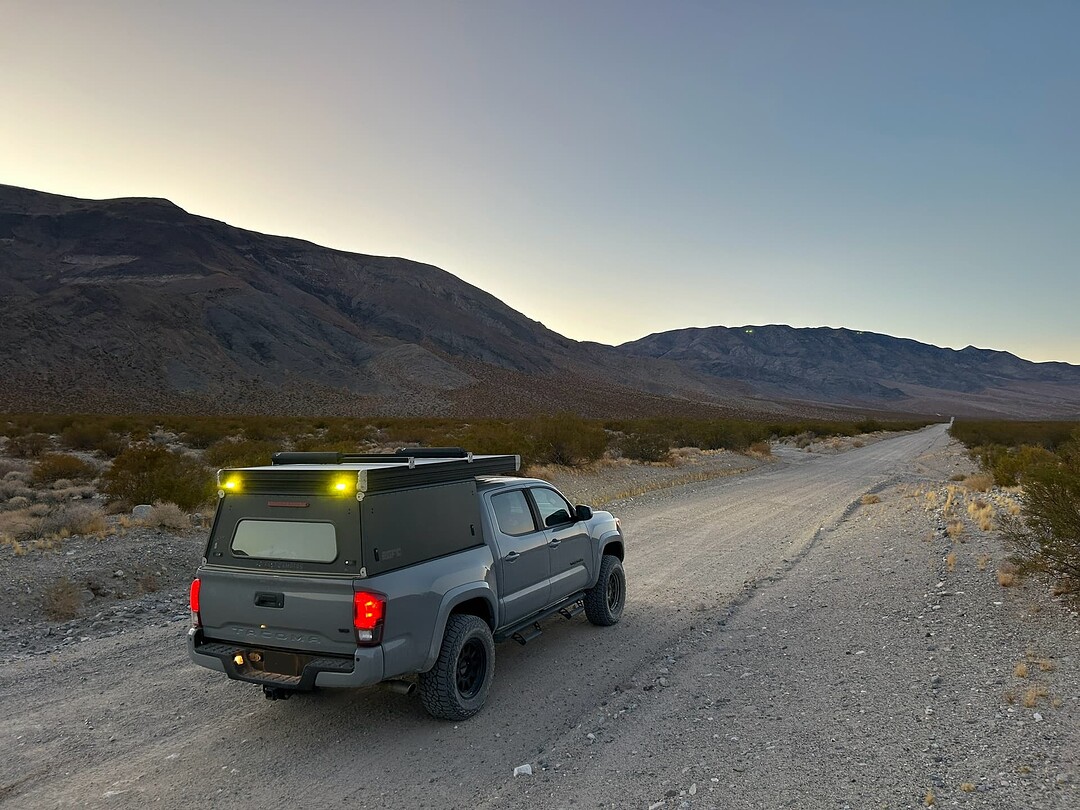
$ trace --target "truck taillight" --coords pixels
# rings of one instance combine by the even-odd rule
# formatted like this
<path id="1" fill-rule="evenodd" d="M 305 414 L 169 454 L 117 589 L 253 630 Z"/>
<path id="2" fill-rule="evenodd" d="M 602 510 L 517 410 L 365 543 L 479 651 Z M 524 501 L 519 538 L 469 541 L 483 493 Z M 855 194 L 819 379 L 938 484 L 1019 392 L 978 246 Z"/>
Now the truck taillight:
<path id="1" fill-rule="evenodd" d="M 200 608 L 200 594 L 201 582 L 197 577 L 191 582 L 189 593 L 189 600 L 191 615 L 191 625 L 194 627 L 201 627 L 201 618 L 199 614 Z"/>
<path id="2" fill-rule="evenodd" d="M 376 644 L 381 640 L 381 636 L 385 611 L 385 595 L 361 591 L 354 593 L 354 614 L 353 621 L 357 642 L 365 644 Z"/>

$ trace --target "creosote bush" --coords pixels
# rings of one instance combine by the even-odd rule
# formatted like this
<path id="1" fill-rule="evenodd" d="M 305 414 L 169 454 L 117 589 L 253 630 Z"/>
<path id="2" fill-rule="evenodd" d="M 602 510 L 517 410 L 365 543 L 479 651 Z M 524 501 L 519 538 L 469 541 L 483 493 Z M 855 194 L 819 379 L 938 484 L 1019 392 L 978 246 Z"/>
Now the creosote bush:
<path id="1" fill-rule="evenodd" d="M 1023 498 L 1022 521 L 1008 515 L 1002 519 L 1004 533 L 1028 568 L 1045 570 L 1067 582 L 1080 582 L 1080 462 L 1080 450 L 1066 463 L 1038 468 L 1028 472 Z"/>
<path id="2" fill-rule="evenodd" d="M 96 466 L 76 456 L 58 453 L 48 453 L 41 456 L 33 468 L 32 477 L 33 482 L 39 485 L 50 484 L 63 479 L 78 480 L 90 480 L 97 476 Z"/>
<path id="3" fill-rule="evenodd" d="M 103 491 L 112 497 L 132 504 L 159 501 L 170 501 L 185 509 L 193 509 L 212 499 L 215 487 L 210 470 L 198 460 L 154 444 L 143 443 L 130 446 L 118 456 L 103 477 Z"/>

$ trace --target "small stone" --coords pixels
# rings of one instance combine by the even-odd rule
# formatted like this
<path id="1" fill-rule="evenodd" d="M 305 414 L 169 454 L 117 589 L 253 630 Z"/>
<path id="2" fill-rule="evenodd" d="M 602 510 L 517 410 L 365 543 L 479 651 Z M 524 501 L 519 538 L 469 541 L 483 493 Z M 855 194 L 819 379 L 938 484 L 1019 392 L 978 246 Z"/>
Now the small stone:
<path id="1" fill-rule="evenodd" d="M 1043 716 L 1039 712 L 1035 712 L 1033 715 L 1033 719 L 1037 722 L 1041 722 L 1043 720 Z"/>
<path id="2" fill-rule="evenodd" d="M 152 508 L 152 506 L 148 504 L 138 504 L 132 510 L 132 517 L 138 520 L 144 520 L 149 518 Z"/>
<path id="3" fill-rule="evenodd" d="M 669 687 L 669 680 L 663 677 L 659 677 L 658 682 L 659 686 L 664 687 Z"/>
<path id="4" fill-rule="evenodd" d="M 122 569 L 118 569 L 112 573 L 114 578 L 122 579 L 127 575 Z"/>
<path id="5" fill-rule="evenodd" d="M 531 776 L 533 773 L 531 764 L 524 764 L 514 768 L 513 774 L 515 777 L 520 776 Z"/>

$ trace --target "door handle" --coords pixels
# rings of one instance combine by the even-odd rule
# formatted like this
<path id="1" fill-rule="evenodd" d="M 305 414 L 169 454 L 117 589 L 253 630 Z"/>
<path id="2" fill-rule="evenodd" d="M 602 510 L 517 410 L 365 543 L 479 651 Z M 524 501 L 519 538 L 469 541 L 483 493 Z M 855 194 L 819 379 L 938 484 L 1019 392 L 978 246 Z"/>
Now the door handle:
<path id="1" fill-rule="evenodd" d="M 551 548 L 556 548 L 563 542 L 559 539 L 553 539 L 546 544 Z"/>
<path id="2" fill-rule="evenodd" d="M 517 560 L 521 556 L 517 551 L 508 553 L 504 559 L 508 562 L 513 562 Z"/>

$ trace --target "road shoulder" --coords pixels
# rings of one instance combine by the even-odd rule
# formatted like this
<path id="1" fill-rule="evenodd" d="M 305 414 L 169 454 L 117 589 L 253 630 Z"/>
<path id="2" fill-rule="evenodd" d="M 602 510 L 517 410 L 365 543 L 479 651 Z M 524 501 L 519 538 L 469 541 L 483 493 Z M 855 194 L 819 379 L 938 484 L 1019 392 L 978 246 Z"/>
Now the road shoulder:
<path id="1" fill-rule="evenodd" d="M 840 524 L 824 532 L 806 556 L 780 580 L 760 586 L 751 597 L 719 617 L 703 615 L 690 634 L 613 693 L 605 704 L 531 763 L 535 775 L 509 780 L 486 807 L 620 806 L 649 808 L 902 807 L 949 806 L 1071 808 L 1080 804 L 1080 620 L 1037 580 L 1002 588 L 996 570 L 1007 554 L 996 531 L 983 532 L 966 511 L 965 502 L 994 499 L 944 482 L 942 472 L 957 467 L 955 444 L 921 461 L 922 472 L 880 492 L 876 503 L 859 504 Z M 965 524 L 950 537 L 950 519 Z M 952 487 L 950 515 L 942 513 Z"/>

